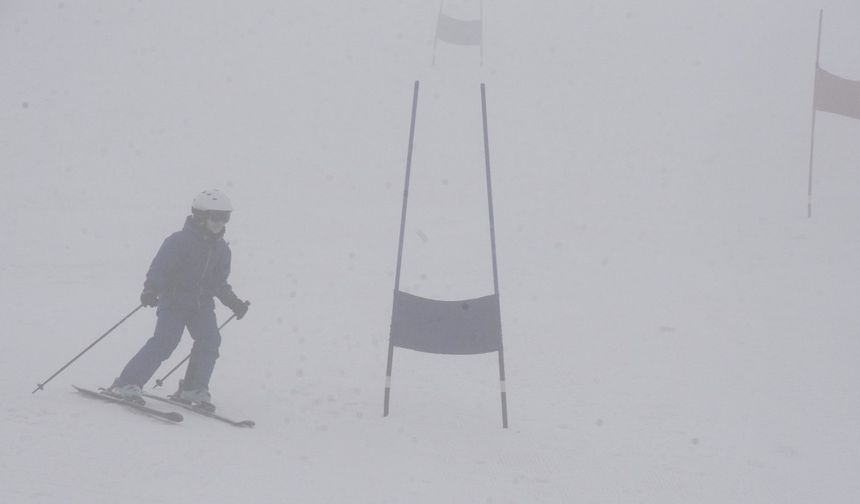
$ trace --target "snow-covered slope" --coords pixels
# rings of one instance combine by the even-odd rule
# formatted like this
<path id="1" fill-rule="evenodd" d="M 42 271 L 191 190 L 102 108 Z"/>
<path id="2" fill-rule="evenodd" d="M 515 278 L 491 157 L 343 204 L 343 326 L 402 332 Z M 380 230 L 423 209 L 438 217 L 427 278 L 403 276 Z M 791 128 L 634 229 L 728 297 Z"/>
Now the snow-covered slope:
<path id="1" fill-rule="evenodd" d="M 4 334 L 0 365 L 0 501 L 19 503 L 331 502 L 392 503 L 480 502 L 847 503 L 860 501 L 859 312 L 855 307 L 860 291 L 860 121 L 819 113 L 816 128 L 815 216 L 806 218 L 811 101 L 819 9 L 825 7 L 821 65 L 845 78 L 860 79 L 860 7 L 854 2 L 633 2 L 486 1 L 484 66 L 476 49 L 439 45 L 432 65 L 437 2 L 135 2 L 50 2 L 14 0 L 0 4 L 0 190 L 1 212 L 0 311 Z M 234 262 L 232 284 L 253 305 L 246 319 L 228 324 L 212 389 L 222 412 L 257 420 L 255 430 L 240 430 L 188 414 L 182 426 L 168 426 L 76 395 L 70 385 L 107 385 L 153 330 L 154 312 L 139 312 L 38 394 L 31 389 L 136 306 L 143 276 L 162 239 L 180 226 L 194 194 L 212 186 L 229 193 L 237 209 L 228 227 Z M 396 350 L 390 416 L 382 418 L 382 400 L 413 81 L 421 84 L 402 285 L 411 293 L 443 299 L 476 297 L 492 290 L 482 152 L 479 83 L 487 87 L 510 428 L 501 429 L 497 356 L 439 356 Z M 446 1 L 448 13 L 466 17 L 477 11 L 478 0 Z M 186 340 L 159 376 L 188 352 Z"/>

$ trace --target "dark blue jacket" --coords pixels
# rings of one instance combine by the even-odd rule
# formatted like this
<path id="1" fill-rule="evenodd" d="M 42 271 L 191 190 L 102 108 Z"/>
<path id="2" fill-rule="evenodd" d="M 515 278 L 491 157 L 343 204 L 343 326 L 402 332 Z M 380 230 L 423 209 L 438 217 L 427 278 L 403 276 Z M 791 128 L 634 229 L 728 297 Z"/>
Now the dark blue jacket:
<path id="1" fill-rule="evenodd" d="M 241 302 L 233 291 L 227 280 L 230 273 L 231 253 L 229 246 L 223 238 L 223 231 L 217 235 L 213 234 L 189 215 L 182 230 L 174 233 L 165 239 L 149 268 L 143 288 L 157 293 L 159 311 L 163 308 L 203 308 L 214 309 L 213 295 L 230 308 Z"/>

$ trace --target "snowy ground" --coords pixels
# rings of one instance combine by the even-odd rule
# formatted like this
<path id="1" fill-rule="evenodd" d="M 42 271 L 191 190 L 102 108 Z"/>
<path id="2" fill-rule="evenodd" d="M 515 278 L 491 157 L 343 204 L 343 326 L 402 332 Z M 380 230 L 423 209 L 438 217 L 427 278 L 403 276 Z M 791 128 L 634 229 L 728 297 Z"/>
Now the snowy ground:
<path id="1" fill-rule="evenodd" d="M 630 0 L 594 3 L 485 1 L 485 65 L 477 66 L 478 51 L 439 44 L 436 65 L 431 67 L 437 2 L 340 2 L 325 0 L 226 5 L 218 2 L 73 2 L 8 0 L 0 4 L 0 198 L 6 209 L 1 215 L 0 312 L 4 332 L 0 368 L 0 501 L 13 503 L 340 502 L 381 503 L 727 503 L 860 502 L 860 365 L 860 218 L 860 121 L 818 113 L 814 218 L 805 217 L 811 104 L 819 7 L 825 8 L 821 66 L 845 78 L 860 79 L 860 5 L 847 1 L 662 2 L 659 8 Z M 70 385 L 107 385 L 153 330 L 154 312 L 140 312 L 35 396 L 32 388 L 136 306 L 144 272 L 162 239 L 180 226 L 194 193 L 213 186 L 230 194 L 237 209 L 227 229 L 234 258 L 233 286 L 253 303 L 247 318 L 228 325 L 212 388 L 221 412 L 258 421 L 255 430 L 235 429 L 192 414 L 173 427 L 75 395 Z M 510 428 L 501 429 L 496 355 L 453 357 L 396 351 L 390 417 L 381 414 L 412 84 L 422 83 L 402 287 L 415 294 L 444 299 L 476 297 L 491 292 L 478 85 L 487 84 Z M 468 17 L 478 3 L 448 0 L 449 14 Z M 187 355 L 185 340 L 169 365 Z"/>

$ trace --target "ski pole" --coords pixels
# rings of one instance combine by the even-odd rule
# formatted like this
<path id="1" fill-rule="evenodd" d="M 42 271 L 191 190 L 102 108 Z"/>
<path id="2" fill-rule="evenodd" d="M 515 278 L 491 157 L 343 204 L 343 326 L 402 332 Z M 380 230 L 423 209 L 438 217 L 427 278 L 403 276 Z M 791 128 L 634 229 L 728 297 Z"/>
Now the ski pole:
<path id="1" fill-rule="evenodd" d="M 164 380 L 165 380 L 186 362 L 191 358 L 191 354 L 189 354 L 163 377 L 161 379 L 157 379 L 154 387 L 152 388 L 157 388 L 163 385 Z M 219 331 L 225 326 L 232 320 L 236 317 L 235 313 L 217 328 Z"/>
<path id="2" fill-rule="evenodd" d="M 38 384 L 32 393 L 42 390 L 44 390 L 44 386 L 72 364 L 74 362 L 88 351 L 124 322 L 145 305 L 140 304 L 133 310 L 102 335 L 56 372 L 43 382 Z"/>

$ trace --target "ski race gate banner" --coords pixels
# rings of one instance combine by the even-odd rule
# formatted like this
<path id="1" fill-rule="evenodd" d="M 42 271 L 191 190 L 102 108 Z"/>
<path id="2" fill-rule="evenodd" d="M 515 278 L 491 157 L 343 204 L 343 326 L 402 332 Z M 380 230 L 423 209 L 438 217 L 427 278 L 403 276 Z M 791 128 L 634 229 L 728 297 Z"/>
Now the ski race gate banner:
<path id="1" fill-rule="evenodd" d="M 451 301 L 424 298 L 400 290 L 400 283 L 412 156 L 419 89 L 419 81 L 415 81 L 412 108 L 412 113 L 398 248 L 394 294 L 385 387 L 384 416 L 389 414 L 390 393 L 394 348 L 398 347 L 423 352 L 454 355 L 475 354 L 498 352 L 501 395 L 502 423 L 505 429 L 508 425 L 498 277 L 487 121 L 485 84 L 480 85 L 483 124 L 484 152 L 487 189 L 494 292 L 489 295 L 472 299 Z"/>
<path id="2" fill-rule="evenodd" d="M 855 119 L 860 119 L 860 81 L 847 79 L 824 70 L 820 65 L 821 39 L 823 16 L 823 10 L 820 10 L 816 56 L 811 127 L 808 181 L 808 194 L 807 199 L 808 217 L 812 218 L 813 202 L 813 176 L 816 120 L 817 112 L 825 112 Z"/>
<path id="3" fill-rule="evenodd" d="M 436 354 L 463 355 L 498 353 L 502 422 L 504 428 L 508 427 L 507 403 L 496 247 L 488 132 L 486 89 L 484 82 L 480 84 L 480 95 L 483 130 L 483 140 L 494 292 L 474 299 L 452 300 L 429 299 L 402 291 L 400 284 L 416 119 L 420 83 L 416 80 L 414 85 L 398 248 L 387 364 L 384 404 L 384 417 L 389 415 L 392 367 L 395 347 Z M 446 15 L 441 2 L 433 50 L 433 66 L 436 62 L 436 46 L 439 41 L 460 46 L 478 46 L 480 50 L 480 62 L 483 67 L 483 5 L 478 20 L 462 20 Z"/>

